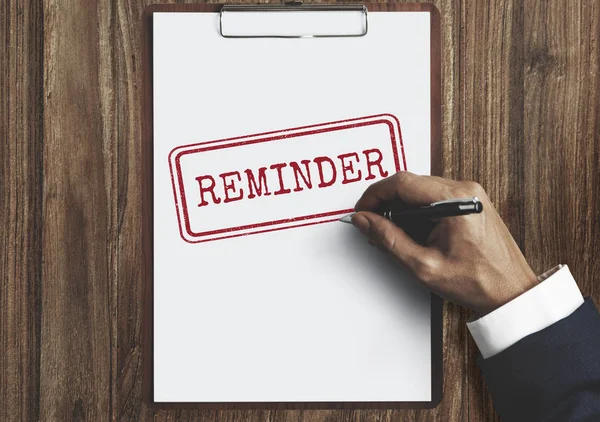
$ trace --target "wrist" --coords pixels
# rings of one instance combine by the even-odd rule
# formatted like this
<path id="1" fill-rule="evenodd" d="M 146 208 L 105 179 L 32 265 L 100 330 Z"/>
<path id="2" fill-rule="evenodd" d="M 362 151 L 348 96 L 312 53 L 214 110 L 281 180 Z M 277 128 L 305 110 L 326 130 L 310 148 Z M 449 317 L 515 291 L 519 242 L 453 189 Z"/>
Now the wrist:
<path id="1" fill-rule="evenodd" d="M 483 357 L 487 358 L 499 353 L 526 336 L 541 330 L 568 316 L 583 303 L 583 298 L 567 266 L 558 266 L 536 278 L 537 285 L 523 294 L 492 312 L 477 319 L 473 318 L 467 325 Z"/>
<path id="2" fill-rule="evenodd" d="M 510 277 L 502 277 L 502 279 L 495 283 L 497 291 L 494 295 L 494 297 L 489 306 L 479 310 L 476 310 L 477 317 L 481 317 L 490 313 L 512 301 L 538 285 L 540 280 L 527 264 L 527 267 L 518 272 L 507 271 L 506 273 Z"/>

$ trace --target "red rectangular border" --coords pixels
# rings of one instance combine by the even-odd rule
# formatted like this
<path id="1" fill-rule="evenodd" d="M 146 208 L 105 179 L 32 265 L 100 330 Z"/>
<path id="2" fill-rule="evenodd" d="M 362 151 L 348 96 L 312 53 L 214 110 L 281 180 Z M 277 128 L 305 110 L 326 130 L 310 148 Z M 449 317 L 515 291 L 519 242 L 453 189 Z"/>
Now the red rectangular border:
<path id="1" fill-rule="evenodd" d="M 307 220 L 350 213 L 354 209 L 346 209 L 276 220 L 241 226 L 232 227 L 202 232 L 193 232 L 190 225 L 187 201 L 184 188 L 180 160 L 184 155 L 246 145 L 294 138 L 322 133 L 338 131 L 380 124 L 386 124 L 389 129 L 396 173 L 401 170 L 398 147 L 395 142 L 399 142 L 404 170 L 407 169 L 400 124 L 398 119 L 393 114 L 381 114 L 349 119 L 281 130 L 210 141 L 176 147 L 169 154 L 168 159 L 181 238 L 189 243 L 198 243 L 235 237 L 325 223 L 338 220 L 332 219 L 310 223 L 304 223 L 284 227 L 261 230 L 253 232 L 207 239 L 202 239 L 200 237 L 229 233 L 241 230 L 254 229 L 272 226 L 283 223 L 298 222 L 303 222 Z M 223 145 L 211 145 L 217 143 L 242 139 L 256 136 L 263 136 L 262 138 L 236 142 Z M 177 152 L 178 148 L 195 146 L 199 148 Z M 396 123 L 398 130 L 398 139 L 397 141 L 391 119 Z M 180 197 L 184 224 L 182 225 L 179 209 L 179 199 Z M 200 239 L 191 241 L 185 237 L 183 232 L 184 228 L 188 236 Z M 304 130 L 290 135 L 286 133 L 290 131 Z M 341 126 L 331 127 L 327 126 L 345 123 Z M 176 187 L 176 182 L 180 193 L 178 198 Z M 372 119 L 382 117 L 377 120 L 363 121 L 367 119 Z M 173 160 L 176 164 L 173 170 Z"/>

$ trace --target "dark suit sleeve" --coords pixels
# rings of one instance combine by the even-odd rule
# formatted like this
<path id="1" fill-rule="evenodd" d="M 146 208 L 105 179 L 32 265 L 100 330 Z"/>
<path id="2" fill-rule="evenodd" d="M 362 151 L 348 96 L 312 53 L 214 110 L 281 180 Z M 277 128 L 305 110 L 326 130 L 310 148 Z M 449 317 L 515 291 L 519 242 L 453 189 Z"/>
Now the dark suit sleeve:
<path id="1" fill-rule="evenodd" d="M 487 359 L 480 357 L 478 361 L 490 390 L 495 407 L 503 421 L 600 421 L 600 315 L 591 299 L 587 298 L 579 308 L 567 317 L 539 332 L 529 335 L 502 352 Z"/>

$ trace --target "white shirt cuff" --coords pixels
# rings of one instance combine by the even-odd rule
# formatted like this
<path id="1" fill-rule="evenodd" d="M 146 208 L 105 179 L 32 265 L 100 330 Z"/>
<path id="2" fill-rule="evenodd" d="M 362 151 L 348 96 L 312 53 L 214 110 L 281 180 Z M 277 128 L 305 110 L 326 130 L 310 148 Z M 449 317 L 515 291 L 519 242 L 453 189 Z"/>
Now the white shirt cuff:
<path id="1" fill-rule="evenodd" d="M 472 322 L 468 322 L 467 326 L 479 349 L 484 359 L 496 355 L 530 334 L 540 331 L 568 316 L 583 304 L 584 300 L 575 281 L 566 265 L 561 265 L 543 274 L 538 279 L 543 279 L 547 277 L 544 281 L 492 312 Z"/>

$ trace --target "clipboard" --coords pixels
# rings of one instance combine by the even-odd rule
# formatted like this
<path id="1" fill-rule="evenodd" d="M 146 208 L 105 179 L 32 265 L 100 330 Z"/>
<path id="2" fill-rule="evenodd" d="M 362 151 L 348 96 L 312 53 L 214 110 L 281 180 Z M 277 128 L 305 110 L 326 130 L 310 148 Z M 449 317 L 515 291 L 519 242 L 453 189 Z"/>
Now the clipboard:
<path id="1" fill-rule="evenodd" d="M 151 5 L 143 13 L 143 129 L 142 158 L 144 175 L 142 189 L 142 233 L 144 258 L 143 389 L 144 400 L 151 408 L 162 409 L 188 408 L 193 409 L 373 409 L 432 408 L 438 405 L 442 397 L 442 300 L 434 294 L 430 295 L 430 400 L 321 400 L 232 400 L 228 401 L 216 400 L 201 401 L 183 399 L 157 400 L 155 394 L 155 273 L 155 184 L 155 151 L 154 63 L 153 16 L 158 13 L 214 14 L 220 24 L 214 28 L 221 37 L 246 40 L 254 38 L 358 38 L 366 36 L 373 27 L 368 21 L 371 13 L 423 12 L 429 14 L 430 26 L 430 174 L 442 175 L 441 146 L 441 65 L 439 12 L 432 4 L 411 4 L 307 5 L 295 2 L 282 5 L 245 6 L 241 5 L 195 4 Z M 260 14 L 286 11 L 311 12 L 351 12 L 355 15 L 350 20 L 357 31 L 340 34 L 332 33 L 326 24 L 310 32 L 277 34 L 261 32 L 251 25 L 252 33 L 237 33 L 224 25 L 232 22 L 232 14 Z M 363 127 L 389 126 L 392 143 L 402 135 L 395 133 L 395 116 L 376 115 L 356 117 L 332 122 L 311 122 L 304 126 L 283 129 L 274 127 L 269 131 L 215 141 L 221 150 L 232 150 L 231 145 L 247 145 L 273 139 L 287 139 L 313 132 L 334 132 L 348 128 Z M 214 235 L 197 237 L 195 231 L 186 229 L 185 222 L 191 218 L 181 206 L 182 194 L 177 192 L 177 158 L 200 149 L 197 145 L 211 142 L 202 142 L 175 148 L 169 155 L 174 196 L 178 214 L 181 239 L 191 244 L 215 240 L 221 242 L 224 236 Z M 245 225 L 240 232 L 233 231 L 233 236 L 247 236 Z M 303 75 L 290 75 L 290 83 Z M 222 81 L 211 80 L 204 83 L 226 84 Z M 276 219 L 275 226 L 268 226 L 269 230 L 279 230 Z M 396 169 L 403 170 L 402 163 L 397 160 Z M 365 153 L 367 164 L 374 158 Z M 336 209 L 337 215 L 350 209 Z M 367 80 L 357 85 L 369 84 Z M 292 226 L 301 226 L 296 221 Z"/>

